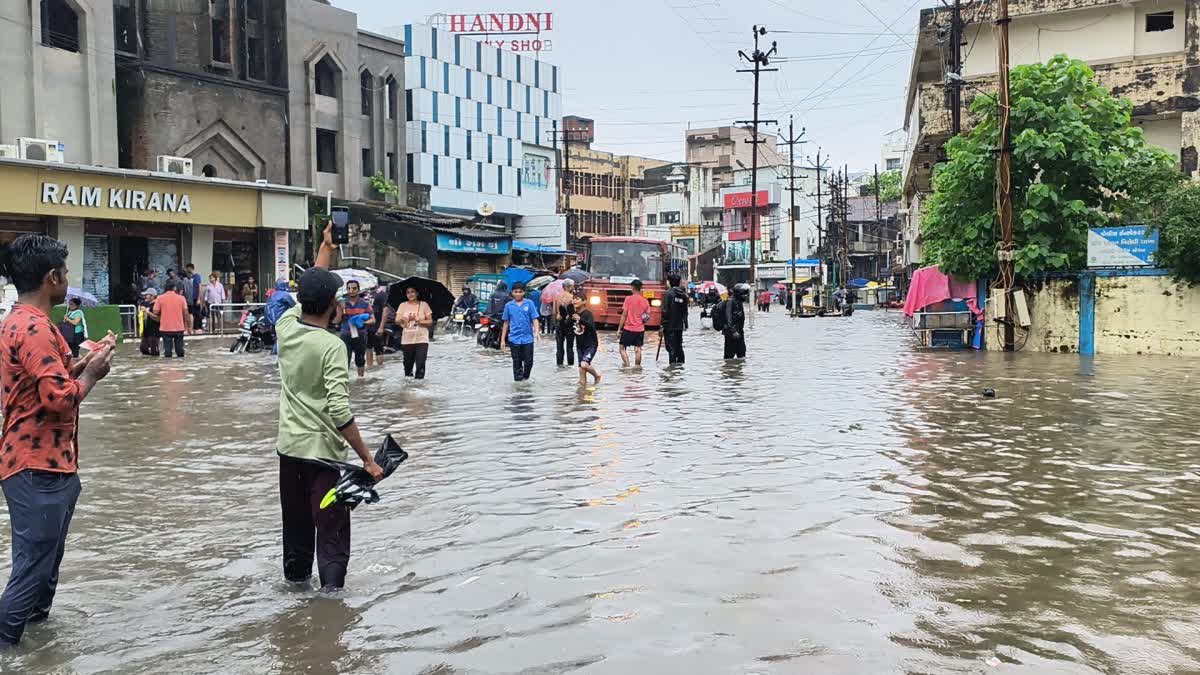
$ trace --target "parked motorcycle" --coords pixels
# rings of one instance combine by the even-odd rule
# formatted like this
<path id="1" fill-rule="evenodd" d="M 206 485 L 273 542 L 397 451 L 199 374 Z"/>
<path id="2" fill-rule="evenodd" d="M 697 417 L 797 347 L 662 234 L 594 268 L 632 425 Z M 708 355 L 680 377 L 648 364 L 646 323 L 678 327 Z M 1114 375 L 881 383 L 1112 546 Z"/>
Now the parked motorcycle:
<path id="1" fill-rule="evenodd" d="M 456 333 L 461 336 L 464 336 L 475 332 L 479 319 L 480 314 L 476 308 L 455 308 L 450 316 L 446 318 L 445 328 L 445 332 L 450 333 Z"/>

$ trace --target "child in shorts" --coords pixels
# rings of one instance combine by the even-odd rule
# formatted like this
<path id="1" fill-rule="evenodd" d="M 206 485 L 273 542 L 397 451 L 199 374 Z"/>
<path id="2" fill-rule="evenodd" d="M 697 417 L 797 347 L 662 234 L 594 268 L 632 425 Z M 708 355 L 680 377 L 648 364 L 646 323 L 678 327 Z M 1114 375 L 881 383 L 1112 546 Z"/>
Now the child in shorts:
<path id="1" fill-rule="evenodd" d="M 582 387 L 587 384 L 587 376 L 592 374 L 596 385 L 602 380 L 601 376 L 592 364 L 598 349 L 598 335 L 596 330 L 594 316 L 586 307 L 586 303 L 584 297 L 576 297 L 573 304 L 575 312 L 572 317 L 573 321 L 579 368 L 579 383 Z"/>

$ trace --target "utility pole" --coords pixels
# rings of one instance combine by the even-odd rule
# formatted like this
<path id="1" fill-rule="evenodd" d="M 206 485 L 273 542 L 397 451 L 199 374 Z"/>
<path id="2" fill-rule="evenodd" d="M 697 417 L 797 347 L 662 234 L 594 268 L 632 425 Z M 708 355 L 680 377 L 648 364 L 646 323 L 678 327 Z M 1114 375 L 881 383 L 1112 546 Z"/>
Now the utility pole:
<path id="1" fill-rule="evenodd" d="M 567 129 L 557 130 L 549 130 L 556 148 L 559 135 L 561 135 L 563 143 L 562 156 L 563 160 L 558 168 L 559 178 L 563 200 L 563 207 L 565 215 L 565 249 L 574 251 L 574 241 L 570 203 L 572 178 L 569 165 L 569 142 L 571 130 Z"/>
<path id="2" fill-rule="evenodd" d="M 796 208 L 795 197 L 798 189 L 795 183 L 795 145 L 803 143 L 802 139 L 806 131 L 803 127 L 798 137 L 794 131 L 794 118 L 789 114 L 789 127 L 788 138 L 784 141 L 789 147 L 789 182 L 790 204 L 789 219 L 790 223 L 789 264 L 789 287 L 792 304 L 792 316 L 796 316 L 798 312 L 798 304 L 796 300 L 796 285 L 795 262 L 797 252 L 796 239 Z"/>
<path id="3" fill-rule="evenodd" d="M 960 77 L 951 79 L 950 84 L 949 99 L 952 115 L 952 135 L 957 136 L 961 133 L 962 84 L 961 76 L 963 67 L 962 58 L 963 29 L 961 11 L 961 0 L 954 0 L 952 9 L 950 35 L 951 59 L 951 71 Z"/>
<path id="4" fill-rule="evenodd" d="M 773 123 L 775 120 L 759 120 L 759 93 L 760 73 L 777 71 L 777 68 L 765 68 L 769 63 L 769 58 L 777 52 L 776 43 L 772 42 L 770 50 L 763 52 L 759 47 L 759 37 L 767 34 L 767 28 L 754 25 L 752 31 L 755 45 L 751 56 L 742 51 L 737 51 L 740 57 L 753 65 L 752 69 L 740 69 L 736 72 L 753 72 L 753 101 L 752 136 L 747 142 L 752 143 L 751 208 L 751 222 L 749 244 L 749 272 L 752 294 L 757 293 L 756 239 L 761 235 L 759 228 L 759 208 L 757 196 L 758 145 L 766 141 L 758 137 L 758 127 L 760 123 Z M 753 325 L 754 309 L 757 303 L 751 302 L 751 325 Z"/>
<path id="5" fill-rule="evenodd" d="M 998 66 L 999 83 L 998 90 L 999 139 L 997 177 L 997 211 L 1002 241 L 997 254 L 1000 272 L 1000 283 L 1004 291 L 1005 325 L 1003 344 L 1005 351 L 1012 351 L 1014 347 L 1014 324 L 1013 289 L 1015 282 L 1014 257 L 1014 238 L 1012 218 L 1012 201 L 1011 168 L 1012 153 L 1011 142 L 1009 54 L 1009 0 L 999 0 L 999 14 L 996 24 L 999 55 Z"/>
<path id="6" fill-rule="evenodd" d="M 875 243 L 872 245 L 875 251 L 872 255 L 875 262 L 875 281 L 879 280 L 879 253 L 880 243 L 883 239 L 882 197 L 880 186 L 880 176 L 877 162 L 874 166 L 874 184 L 875 190 L 876 222 Z"/>
<path id="7" fill-rule="evenodd" d="M 817 256 L 820 262 L 817 271 L 817 284 L 818 292 L 824 298 L 824 285 L 821 276 L 825 258 L 824 248 L 826 224 L 823 219 L 822 210 L 822 193 L 823 169 L 819 147 L 816 156 L 815 165 L 808 168 L 814 168 L 817 173 L 816 179 L 817 189 L 817 231 L 818 235 Z"/>

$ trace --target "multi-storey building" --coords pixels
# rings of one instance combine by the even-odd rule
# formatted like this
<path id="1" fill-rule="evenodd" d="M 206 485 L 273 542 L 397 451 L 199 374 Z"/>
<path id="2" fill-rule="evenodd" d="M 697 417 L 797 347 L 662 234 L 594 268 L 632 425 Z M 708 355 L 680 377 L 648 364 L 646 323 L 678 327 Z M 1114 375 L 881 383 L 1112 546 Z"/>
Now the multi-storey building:
<path id="1" fill-rule="evenodd" d="M 559 120 L 561 116 L 562 73 L 557 65 L 427 25 L 412 24 L 402 27 L 407 59 L 404 86 L 408 149 L 405 160 L 411 181 L 430 186 L 430 207 L 435 211 L 481 217 L 526 243 L 565 246 L 565 219 L 559 214 L 557 197 Z"/>
<path id="2" fill-rule="evenodd" d="M 735 172 L 752 169 L 753 163 L 753 150 L 756 146 L 759 150 L 758 167 L 784 166 L 787 162 L 775 149 L 773 136 L 759 132 L 760 144 L 748 143 L 753 133 L 751 129 L 740 127 L 726 126 L 722 127 L 688 130 L 686 134 L 686 160 L 689 164 L 711 168 L 714 174 L 714 180 L 720 187 L 733 184 Z"/>
<path id="3" fill-rule="evenodd" d="M 1143 129 L 1147 140 L 1178 156 L 1182 171 L 1195 176 L 1200 142 L 1200 115 L 1195 102 L 1200 94 L 1200 0 L 1010 0 L 1010 58 L 1013 65 L 1043 62 L 1060 52 L 1089 63 L 1102 84 L 1133 102 L 1134 123 Z M 930 190 L 933 168 L 943 158 L 942 145 L 952 135 L 947 73 L 951 61 L 949 40 L 950 10 L 941 7 L 922 10 L 906 99 L 906 130 L 908 135 L 903 178 L 904 264 L 911 269 L 922 261 L 919 214 L 923 200 Z M 962 124 L 965 131 L 973 125 L 968 108 L 976 94 L 995 91 L 998 57 L 994 31 L 995 3 L 978 3 L 965 15 L 962 78 Z"/>

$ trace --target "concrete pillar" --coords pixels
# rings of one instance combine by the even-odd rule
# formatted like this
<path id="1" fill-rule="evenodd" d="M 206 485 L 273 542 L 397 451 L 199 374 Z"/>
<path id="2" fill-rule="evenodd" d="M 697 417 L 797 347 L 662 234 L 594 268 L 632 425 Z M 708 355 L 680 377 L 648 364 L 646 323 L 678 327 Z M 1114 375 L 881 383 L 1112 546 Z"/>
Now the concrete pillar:
<path id="1" fill-rule="evenodd" d="M 82 278 L 84 267 L 85 232 L 84 220 L 79 218 L 58 217 L 55 234 L 56 238 L 66 244 L 68 248 L 68 254 L 67 265 L 72 287 L 83 287 Z"/>
<path id="2" fill-rule="evenodd" d="M 212 227 L 202 226 L 191 226 L 190 247 L 184 247 L 188 251 L 187 259 L 183 260 L 183 264 L 190 262 L 195 264 L 197 273 L 201 275 L 202 279 L 207 283 L 208 277 L 213 270 L 214 246 L 214 235 Z"/>
<path id="3" fill-rule="evenodd" d="M 1096 276 L 1094 272 L 1084 272 L 1079 275 L 1080 312 L 1079 321 L 1079 354 L 1086 356 L 1091 356 L 1095 354 L 1095 282 Z"/>

